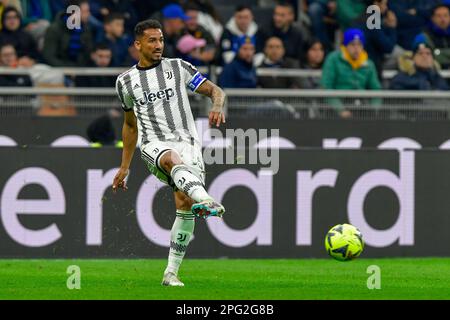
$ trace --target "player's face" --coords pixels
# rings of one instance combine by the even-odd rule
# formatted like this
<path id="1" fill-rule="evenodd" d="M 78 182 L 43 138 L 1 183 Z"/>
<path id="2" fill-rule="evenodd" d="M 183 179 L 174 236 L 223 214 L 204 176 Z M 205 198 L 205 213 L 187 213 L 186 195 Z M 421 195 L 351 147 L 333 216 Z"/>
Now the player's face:
<path id="1" fill-rule="evenodd" d="M 140 56 L 144 58 L 149 62 L 158 61 L 162 60 L 162 55 L 164 48 L 164 38 L 161 29 L 147 29 L 142 36 L 135 41 L 135 46 L 139 52 Z"/>

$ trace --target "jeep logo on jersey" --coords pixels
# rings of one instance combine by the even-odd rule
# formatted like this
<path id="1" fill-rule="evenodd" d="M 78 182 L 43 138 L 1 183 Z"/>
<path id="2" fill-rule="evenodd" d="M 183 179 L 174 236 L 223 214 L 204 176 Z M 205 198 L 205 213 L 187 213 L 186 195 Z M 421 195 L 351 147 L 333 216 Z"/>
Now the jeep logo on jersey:
<path id="1" fill-rule="evenodd" d="M 144 91 L 144 94 L 143 99 L 137 100 L 138 105 L 145 105 L 149 103 L 153 103 L 157 100 L 161 100 L 166 99 L 167 101 L 172 97 L 174 96 L 174 91 L 172 88 L 161 90 L 155 93 Z"/>

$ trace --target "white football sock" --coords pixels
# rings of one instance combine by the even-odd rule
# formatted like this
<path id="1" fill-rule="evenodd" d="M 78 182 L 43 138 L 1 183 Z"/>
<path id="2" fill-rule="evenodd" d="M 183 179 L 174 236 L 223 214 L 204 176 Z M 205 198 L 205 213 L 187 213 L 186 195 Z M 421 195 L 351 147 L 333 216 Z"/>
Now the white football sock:
<path id="1" fill-rule="evenodd" d="M 186 165 L 175 165 L 172 169 L 170 174 L 177 188 L 188 196 L 196 202 L 201 202 L 212 198 L 206 191 L 200 179 L 192 173 Z"/>
<path id="2" fill-rule="evenodd" d="M 192 237 L 193 232 L 195 225 L 195 219 L 193 214 L 189 211 L 177 210 L 176 218 L 171 231 L 171 237 L 170 248 L 169 252 L 168 263 L 165 273 L 171 272 L 177 275 L 188 245 Z"/>

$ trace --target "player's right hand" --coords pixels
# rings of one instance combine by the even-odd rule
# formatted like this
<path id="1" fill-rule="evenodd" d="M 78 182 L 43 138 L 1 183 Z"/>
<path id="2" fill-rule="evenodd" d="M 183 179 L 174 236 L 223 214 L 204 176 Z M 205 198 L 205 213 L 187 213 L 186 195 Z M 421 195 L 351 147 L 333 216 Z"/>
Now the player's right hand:
<path id="1" fill-rule="evenodd" d="M 225 123 L 225 114 L 224 114 L 222 109 L 221 108 L 219 109 L 212 109 L 209 113 L 209 122 L 210 126 L 212 126 L 216 125 L 216 127 L 219 127 L 221 123 Z"/>
<path id="2" fill-rule="evenodd" d="M 128 169 L 120 168 L 114 178 L 112 188 L 114 193 L 116 192 L 118 188 L 120 188 L 124 190 L 127 190 L 128 188 L 126 185 L 125 179 L 127 176 L 129 172 L 129 170 Z"/>

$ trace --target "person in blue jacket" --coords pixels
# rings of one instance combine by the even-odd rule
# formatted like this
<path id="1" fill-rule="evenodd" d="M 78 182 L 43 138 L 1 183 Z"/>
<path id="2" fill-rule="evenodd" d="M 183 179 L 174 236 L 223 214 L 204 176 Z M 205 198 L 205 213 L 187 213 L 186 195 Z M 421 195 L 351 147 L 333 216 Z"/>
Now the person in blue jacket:
<path id="1" fill-rule="evenodd" d="M 224 88 L 256 88 L 257 82 L 256 70 L 253 64 L 253 61 L 255 53 L 255 45 L 251 37 L 244 36 L 239 39 L 238 53 L 232 62 L 224 66 L 221 74 L 219 78 L 219 85 Z"/>
<path id="2" fill-rule="evenodd" d="M 405 63 L 400 67 L 402 71 L 399 72 L 392 80 L 390 84 L 390 90 L 448 90 L 449 87 L 446 81 L 439 73 L 434 59 L 432 50 L 427 42 L 415 42 L 413 46 L 414 50 L 412 58 L 413 63 L 409 65 Z"/>

